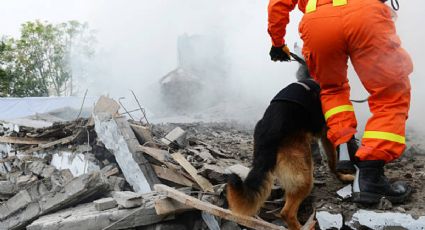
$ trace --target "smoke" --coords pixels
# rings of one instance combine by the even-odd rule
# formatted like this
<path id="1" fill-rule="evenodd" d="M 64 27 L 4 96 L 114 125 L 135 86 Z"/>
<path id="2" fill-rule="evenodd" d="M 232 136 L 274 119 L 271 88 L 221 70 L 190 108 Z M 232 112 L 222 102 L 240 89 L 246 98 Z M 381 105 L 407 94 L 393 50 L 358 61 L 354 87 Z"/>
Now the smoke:
<path id="1" fill-rule="evenodd" d="M 152 107 L 161 102 L 158 94 L 158 80 L 177 67 L 177 37 L 183 34 L 194 35 L 198 34 L 219 37 L 224 41 L 226 62 L 229 66 L 228 94 L 210 95 L 226 101 L 237 102 L 236 108 L 242 105 L 260 108 L 242 116 L 249 116 L 253 119 L 258 119 L 274 94 L 295 79 L 295 73 L 298 67 L 296 63 L 274 63 L 269 60 L 268 52 L 271 44 L 267 31 L 267 1 L 245 0 L 234 0 L 230 1 L 220 0 L 145 0 L 141 1 L 131 0 L 112 1 L 96 0 L 89 1 L 79 0 L 70 1 L 62 0 L 14 0 L 2 5 L 4 13 L 0 17 L 0 26 L 2 34 L 15 34 L 19 25 L 25 21 L 39 19 L 57 22 L 74 19 L 88 22 L 91 28 L 97 30 L 97 54 L 90 63 L 87 82 L 79 88 L 88 88 L 90 95 L 108 94 L 114 98 L 125 97 L 131 100 L 130 88 L 141 98 L 142 104 Z M 423 12 L 425 2 L 418 0 L 401 1 L 401 7 L 396 25 L 404 47 L 411 55 L 415 65 L 415 70 L 411 76 L 412 88 L 412 103 L 408 125 L 425 131 L 425 125 L 420 114 L 425 110 L 425 104 L 420 100 L 425 96 L 424 83 L 425 65 L 421 65 L 425 59 L 425 30 L 420 26 L 425 19 Z M 291 15 L 291 22 L 288 27 L 286 39 L 288 44 L 301 43 L 298 34 L 298 23 L 303 15 L 296 9 Z M 350 66 L 350 81 L 352 85 L 352 99 L 362 99 L 368 96 Z M 366 105 L 355 105 L 360 124 L 364 124 L 369 115 Z M 204 49 L 213 52 L 216 47 L 206 45 Z M 226 115 L 236 112 L 231 110 Z"/>
<path id="2" fill-rule="evenodd" d="M 126 95 L 129 89 L 133 89 L 151 107 L 159 103 L 157 83 L 160 78 L 177 67 L 177 37 L 183 34 L 193 35 L 197 34 L 221 38 L 224 43 L 226 62 L 228 66 L 227 94 L 219 94 L 210 96 L 221 98 L 223 102 L 230 101 L 240 107 L 249 106 L 261 108 L 254 114 L 244 114 L 256 120 L 262 115 L 263 109 L 276 92 L 294 80 L 298 64 L 294 63 L 274 63 L 270 61 L 268 54 L 270 47 L 270 40 L 267 31 L 267 1 L 246 1 L 242 0 L 224 1 L 205 1 L 184 0 L 180 1 L 145 1 L 141 3 L 133 1 L 125 1 L 118 3 L 98 3 L 93 14 L 93 21 L 89 23 L 98 30 L 98 39 L 101 47 L 90 77 L 95 80 L 96 90 L 103 93 L 107 92 L 114 97 Z M 287 39 L 289 43 L 300 42 L 297 30 L 297 23 L 289 25 Z M 213 53 L 218 48 L 211 44 L 203 47 L 204 51 Z M 301 13 L 297 12 L 293 14 L 293 21 L 298 22 L 301 17 Z M 233 116 L 236 111 L 228 111 L 228 116 Z"/>

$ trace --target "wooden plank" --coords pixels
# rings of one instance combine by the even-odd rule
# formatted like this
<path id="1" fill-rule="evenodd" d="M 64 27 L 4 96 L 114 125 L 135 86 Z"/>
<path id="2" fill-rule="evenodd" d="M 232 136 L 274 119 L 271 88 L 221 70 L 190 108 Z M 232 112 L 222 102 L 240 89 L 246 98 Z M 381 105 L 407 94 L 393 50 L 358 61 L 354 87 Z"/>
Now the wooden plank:
<path id="1" fill-rule="evenodd" d="M 49 142 L 50 141 L 46 139 L 42 139 L 23 137 L 16 137 L 4 136 L 0 136 L 0 143 L 20 144 L 35 145 L 44 144 Z"/>
<path id="2" fill-rule="evenodd" d="M 104 175 L 107 177 L 109 177 L 115 175 L 119 173 L 119 169 L 116 167 L 113 168 L 105 173 Z"/>
<path id="3" fill-rule="evenodd" d="M 160 149 L 145 146 L 139 145 L 138 144 L 137 150 L 143 152 L 143 153 L 148 155 L 158 162 L 153 162 L 152 165 L 158 163 L 162 165 L 166 165 L 169 169 L 176 170 L 180 170 L 181 166 L 176 165 L 170 162 L 172 158 L 171 155 L 168 151 Z M 187 178 L 190 178 L 190 174 L 189 176 L 185 171 L 180 171 L 180 175 L 181 174 Z"/>
<path id="4" fill-rule="evenodd" d="M 153 165 L 152 166 L 153 168 L 158 177 L 177 184 L 184 185 L 182 186 L 194 187 L 194 183 L 182 175 L 176 172 L 175 170 L 159 166 Z"/>
<path id="5" fill-rule="evenodd" d="M 194 210 L 194 208 L 190 206 L 183 204 L 173 199 L 169 198 L 165 198 L 163 199 L 159 199 L 155 200 L 155 209 L 157 214 L 160 215 L 166 215 L 170 214 L 179 213 L 187 211 Z"/>
<path id="6" fill-rule="evenodd" d="M 23 155 L 29 154 L 31 153 L 45 149 L 56 145 L 61 144 L 61 145 L 69 143 L 76 139 L 81 133 L 80 129 L 78 132 L 73 135 L 54 141 L 43 144 L 41 144 L 37 147 L 31 148 L 20 153 Z"/>
<path id="7" fill-rule="evenodd" d="M 114 115 L 118 114 L 119 108 L 120 110 L 120 105 L 114 100 L 110 98 L 105 96 L 101 96 L 96 103 L 93 112 L 95 114 L 97 114 L 102 112 L 112 114 L 110 115 Z"/>
<path id="8" fill-rule="evenodd" d="M 171 154 L 171 155 L 175 161 L 177 161 L 189 174 L 197 183 L 201 188 L 203 191 L 208 192 L 214 192 L 213 185 L 205 178 L 199 175 L 198 176 L 198 171 L 187 161 L 181 153 L 177 152 L 173 154 Z"/>
<path id="9" fill-rule="evenodd" d="M 167 160 L 167 159 L 171 158 L 171 156 L 168 151 L 163 150 L 139 145 L 138 144 L 137 149 L 148 155 L 161 162 L 161 163 L 165 163 Z"/>
<path id="10" fill-rule="evenodd" d="M 138 139 L 139 143 L 143 145 L 144 144 L 155 146 L 154 140 L 153 139 L 152 134 L 149 128 L 147 127 L 134 124 L 130 124 L 130 126 L 135 134 L 137 139 Z"/>
<path id="11" fill-rule="evenodd" d="M 155 190 L 162 193 L 166 196 L 180 202 L 184 204 L 206 212 L 224 219 L 236 222 L 244 226 L 258 230 L 286 230 L 285 227 L 275 225 L 249 216 L 239 215 L 231 212 L 230 210 L 222 208 L 187 195 L 177 190 L 161 184 L 154 185 Z"/>

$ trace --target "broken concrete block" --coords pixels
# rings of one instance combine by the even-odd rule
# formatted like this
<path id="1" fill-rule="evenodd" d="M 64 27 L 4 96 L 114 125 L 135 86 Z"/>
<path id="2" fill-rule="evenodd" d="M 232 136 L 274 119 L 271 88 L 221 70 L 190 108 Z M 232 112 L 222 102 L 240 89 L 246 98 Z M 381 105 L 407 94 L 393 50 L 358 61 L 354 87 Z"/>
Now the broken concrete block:
<path id="1" fill-rule="evenodd" d="M 202 161 L 208 163 L 216 163 L 217 161 L 211 154 L 207 149 L 203 149 L 199 151 L 194 149 L 189 149 L 189 151 L 195 155 L 195 160 L 200 161 Z"/>
<path id="2" fill-rule="evenodd" d="M 64 170 L 60 170 L 60 174 L 62 179 L 64 183 L 67 183 L 73 179 L 74 177 L 72 173 L 69 169 L 62 169 Z"/>
<path id="3" fill-rule="evenodd" d="M 137 207 L 141 205 L 143 200 L 141 195 L 130 191 L 117 191 L 112 193 L 113 198 L 115 199 L 118 204 L 119 205 L 124 208 L 130 208 Z"/>
<path id="4" fill-rule="evenodd" d="M 346 186 L 336 192 L 342 199 L 346 199 L 352 196 L 352 185 L 350 184 Z"/>
<path id="5" fill-rule="evenodd" d="M 16 180 L 16 186 L 19 188 L 23 188 L 27 186 L 25 185 L 27 185 L 38 180 L 39 179 L 35 176 L 31 174 L 27 175 L 25 175 L 19 176 Z"/>
<path id="6" fill-rule="evenodd" d="M 246 178 L 250 170 L 249 168 L 239 164 L 235 164 L 225 169 L 225 172 L 228 174 L 234 173 L 240 176 L 242 179 L 243 181 Z"/>
<path id="7" fill-rule="evenodd" d="M 105 147 L 113 153 L 117 162 L 121 169 L 127 181 L 133 188 L 135 192 L 142 193 L 147 193 L 151 191 L 154 184 L 160 183 L 160 182 L 148 161 L 144 158 L 143 153 L 137 150 L 138 142 L 126 119 L 123 117 L 113 117 L 109 114 L 101 113 L 94 116 L 96 132 L 100 140 L 104 143 Z"/>
<path id="8" fill-rule="evenodd" d="M 0 181 L 0 194 L 3 195 L 12 195 L 16 194 L 16 191 L 15 184 L 9 181 Z"/>
<path id="9" fill-rule="evenodd" d="M 227 177 L 226 176 L 225 170 L 219 166 L 216 165 L 204 164 L 203 168 L 201 170 L 200 174 L 207 178 L 211 181 L 217 183 L 225 183 Z"/>
<path id="10" fill-rule="evenodd" d="M 318 211 L 316 214 L 316 218 L 318 223 L 321 230 L 334 229 L 341 229 L 343 226 L 343 218 L 341 214 L 332 214 L 326 211 Z"/>
<path id="11" fill-rule="evenodd" d="M 30 225 L 25 228 L 28 230 L 78 230 L 82 229 L 87 230 L 93 230 L 108 229 L 112 230 L 119 229 L 130 229 L 141 226 L 146 226 L 173 218 L 173 215 L 157 215 L 152 202 L 146 202 L 143 207 L 132 209 L 118 209 L 117 207 L 102 211 L 97 211 L 94 206 L 94 203 L 90 203 L 79 205 L 78 206 L 47 215 L 45 215 L 34 221 Z"/>
<path id="12" fill-rule="evenodd" d="M 122 191 L 124 187 L 125 183 L 125 179 L 121 177 L 113 176 L 107 177 L 109 185 L 111 191 Z"/>
<path id="13" fill-rule="evenodd" d="M 55 171 L 50 177 L 51 187 L 52 187 L 51 190 L 59 190 L 66 184 L 73 179 L 72 174 L 71 175 L 67 174 L 71 172 L 67 169 L 68 170 L 61 170 L 60 172 L 56 170 Z"/>
<path id="14" fill-rule="evenodd" d="M 37 183 L 30 188 L 22 191 L 10 199 L 4 204 L 0 206 L 1 210 L 0 221 L 0 229 L 21 229 L 33 220 L 41 215 L 59 210 L 76 204 L 82 200 L 92 197 L 94 194 L 101 195 L 108 191 L 108 185 L 105 178 L 98 173 L 91 173 L 75 178 L 59 190 L 47 191 L 46 186 L 42 183 Z"/>
<path id="15" fill-rule="evenodd" d="M 185 146 L 187 145 L 187 141 L 186 136 L 187 138 L 187 133 L 182 129 L 180 127 L 176 127 L 163 138 L 161 140 L 164 144 L 169 145 L 172 143 L 176 143 L 180 146 Z"/>
<path id="16" fill-rule="evenodd" d="M 32 201 L 32 199 L 28 191 L 26 190 L 22 190 L 14 196 L 0 206 L 0 220 L 2 220 L 16 212 L 25 207 Z"/>
<path id="17" fill-rule="evenodd" d="M 112 198 L 102 198 L 104 199 L 100 199 L 93 202 L 96 209 L 96 210 L 101 211 L 113 208 L 117 206 L 117 202 Z"/>
<path id="18" fill-rule="evenodd" d="M 9 172 L 6 167 L 4 162 L 1 162 L 0 165 L 0 175 L 5 175 Z"/>
<path id="19" fill-rule="evenodd" d="M 28 170 L 33 173 L 42 177 L 47 178 L 51 176 L 54 172 L 56 170 L 55 167 L 51 166 L 46 164 L 41 161 L 33 161 L 27 165 L 27 170 Z"/>

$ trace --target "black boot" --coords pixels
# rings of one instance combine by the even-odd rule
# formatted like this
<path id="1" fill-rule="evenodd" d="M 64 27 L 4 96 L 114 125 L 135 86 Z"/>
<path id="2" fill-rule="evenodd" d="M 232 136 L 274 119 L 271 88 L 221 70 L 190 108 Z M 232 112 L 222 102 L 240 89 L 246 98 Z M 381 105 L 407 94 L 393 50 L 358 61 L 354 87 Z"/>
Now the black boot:
<path id="1" fill-rule="evenodd" d="M 338 157 L 338 161 L 336 167 L 336 172 L 346 174 L 353 174 L 357 171 L 356 170 L 354 166 L 355 156 L 356 151 L 357 153 L 358 145 L 358 140 L 357 140 L 354 135 L 349 141 L 338 146 L 337 149 Z"/>
<path id="2" fill-rule="evenodd" d="M 357 169 L 355 179 L 353 183 L 353 201 L 358 203 L 369 204 L 374 204 L 379 202 L 382 197 L 384 197 L 393 203 L 402 203 L 408 198 L 411 193 L 411 187 L 407 185 L 407 183 L 400 181 L 390 183 L 388 179 L 384 174 L 384 161 L 378 160 L 373 161 L 358 161 L 356 164 Z"/>

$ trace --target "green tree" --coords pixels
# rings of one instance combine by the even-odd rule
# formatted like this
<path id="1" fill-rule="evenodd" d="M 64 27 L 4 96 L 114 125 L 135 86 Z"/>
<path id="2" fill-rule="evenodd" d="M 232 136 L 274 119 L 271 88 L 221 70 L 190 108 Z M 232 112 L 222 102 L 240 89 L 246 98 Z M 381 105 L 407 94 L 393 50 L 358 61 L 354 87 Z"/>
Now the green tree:
<path id="1" fill-rule="evenodd" d="M 19 39 L 8 38 L 3 40 L 3 50 L 0 54 L 1 65 L 4 72 L 0 77 L 1 88 L 3 95 L 10 96 L 43 96 L 54 95 L 58 96 L 74 94 L 73 85 L 74 85 L 71 64 L 71 59 L 75 53 L 80 52 L 79 58 L 89 58 L 94 52 L 92 46 L 95 40 L 93 32 L 89 30 L 87 23 L 80 23 L 76 21 L 71 21 L 55 25 L 45 22 L 36 21 L 24 23 L 21 28 L 21 35 Z"/>

